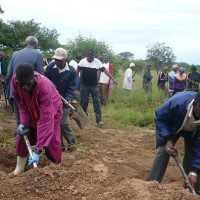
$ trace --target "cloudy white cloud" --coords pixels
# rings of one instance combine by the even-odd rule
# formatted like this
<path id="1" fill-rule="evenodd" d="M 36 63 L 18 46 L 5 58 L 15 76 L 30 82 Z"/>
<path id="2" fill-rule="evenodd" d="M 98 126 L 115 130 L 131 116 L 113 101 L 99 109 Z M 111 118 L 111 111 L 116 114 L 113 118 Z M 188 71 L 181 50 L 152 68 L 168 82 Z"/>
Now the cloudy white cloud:
<path id="1" fill-rule="evenodd" d="M 61 35 L 59 39 L 61 43 L 65 44 L 68 38 L 72 39 L 80 33 L 85 36 L 91 36 L 99 40 L 103 40 L 112 47 L 116 54 L 125 51 L 129 51 L 135 54 L 135 59 L 146 58 L 146 47 L 157 42 L 165 42 L 168 46 L 172 47 L 177 58 L 178 62 L 182 61 L 195 64 L 200 64 L 199 51 L 200 53 L 200 11 L 199 13 L 200 3 L 198 0 L 150 0 L 120 0 L 116 1 L 112 0 L 103 0 L 99 1 L 85 0 L 79 0 L 67 1 L 61 0 L 57 3 L 45 0 L 35 0 L 32 2 L 21 0 L 15 1 L 7 0 L 0 3 L 5 12 L 1 17 L 4 21 L 11 20 L 28 20 L 33 19 L 50 29 L 55 28 Z"/>

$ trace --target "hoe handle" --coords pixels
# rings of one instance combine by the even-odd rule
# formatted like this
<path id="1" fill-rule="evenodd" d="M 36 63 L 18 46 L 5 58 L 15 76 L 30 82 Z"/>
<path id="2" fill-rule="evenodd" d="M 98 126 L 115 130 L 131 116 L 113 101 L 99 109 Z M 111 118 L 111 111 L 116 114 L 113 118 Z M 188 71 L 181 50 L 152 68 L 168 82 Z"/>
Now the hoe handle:
<path id="1" fill-rule="evenodd" d="M 33 153 L 29 140 L 27 136 L 27 135 L 22 136 L 24 137 L 24 141 L 25 141 L 28 151 L 31 157 L 32 157 Z M 37 166 L 37 164 L 35 161 L 33 164 L 34 168 L 38 167 Z"/>
<path id="2" fill-rule="evenodd" d="M 190 182 L 186 173 L 182 165 L 179 157 L 178 152 L 177 150 L 173 151 L 173 152 L 169 149 L 168 151 L 169 155 L 173 157 L 175 160 L 183 176 L 185 181 L 189 188 L 189 190 L 192 194 L 196 195 L 196 193 L 194 189 L 190 183 Z"/>

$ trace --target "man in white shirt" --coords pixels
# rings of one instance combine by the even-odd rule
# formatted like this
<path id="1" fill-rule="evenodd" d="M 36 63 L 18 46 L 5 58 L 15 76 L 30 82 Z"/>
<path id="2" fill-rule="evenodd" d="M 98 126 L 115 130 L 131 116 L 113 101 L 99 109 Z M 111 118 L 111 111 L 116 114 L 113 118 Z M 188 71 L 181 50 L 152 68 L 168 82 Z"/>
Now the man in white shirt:
<path id="1" fill-rule="evenodd" d="M 174 64 L 172 67 L 173 70 L 169 72 L 168 76 L 169 80 L 169 89 L 172 90 L 173 88 L 173 84 L 175 75 L 178 73 L 178 68 L 179 68 L 177 64 Z"/>
<path id="2" fill-rule="evenodd" d="M 80 73 L 76 75 L 75 82 L 76 86 L 75 93 L 75 98 L 78 102 L 80 99 Z M 70 66 L 74 67 L 75 71 L 77 71 L 78 63 L 80 62 L 81 58 L 80 54 L 79 56 L 78 54 L 75 59 L 70 61 L 69 64 Z"/>
<path id="3" fill-rule="evenodd" d="M 102 105 L 106 105 L 108 101 L 109 91 L 110 84 L 112 84 L 111 81 L 110 77 L 109 77 L 103 72 L 101 72 L 100 77 L 99 83 L 100 89 L 100 97 L 101 103 Z M 107 56 L 104 58 L 104 62 L 103 65 L 107 71 L 108 70 L 111 73 L 109 74 L 113 74 L 114 68 L 113 69 L 113 64 L 109 62 L 109 60 Z"/>
<path id="4" fill-rule="evenodd" d="M 130 64 L 129 68 L 125 71 L 124 75 L 123 88 L 128 91 L 131 91 L 132 89 L 132 84 L 133 78 L 132 80 L 133 72 L 133 67 L 135 67 L 135 64 L 134 63 L 130 63 Z"/>

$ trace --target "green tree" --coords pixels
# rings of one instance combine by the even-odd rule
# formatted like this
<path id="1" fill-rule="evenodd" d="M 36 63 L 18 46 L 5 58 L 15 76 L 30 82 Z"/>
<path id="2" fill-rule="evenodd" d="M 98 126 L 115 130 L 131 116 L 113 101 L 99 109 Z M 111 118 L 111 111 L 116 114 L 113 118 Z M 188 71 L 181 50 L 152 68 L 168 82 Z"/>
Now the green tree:
<path id="1" fill-rule="evenodd" d="M 134 58 L 134 54 L 130 52 L 122 52 L 117 55 L 118 56 L 125 60 L 132 60 Z"/>
<path id="2" fill-rule="evenodd" d="M 34 22 L 34 20 L 26 21 L 18 21 L 20 20 L 14 21 L 9 21 L 8 23 L 4 23 L 1 19 L 0 21 L 0 31 L 1 29 L 0 36 L 0 48 L 3 50 L 9 48 L 10 48 L 14 51 L 21 49 L 25 46 L 25 38 L 30 35 L 36 36 L 38 38 L 39 42 L 39 49 L 43 51 L 50 51 L 60 46 L 58 39 L 59 35 L 55 29 L 51 30 L 45 27 L 41 27 L 41 24 L 39 23 Z"/>
<path id="3" fill-rule="evenodd" d="M 100 56 L 104 55 L 108 55 L 111 60 L 113 59 L 114 55 L 114 53 L 110 46 L 104 42 L 100 41 L 98 41 L 94 38 L 90 37 L 86 37 L 82 36 L 79 32 L 78 36 L 73 39 L 68 39 L 67 44 L 63 46 L 63 47 L 67 49 L 69 53 L 69 59 L 73 59 L 75 56 L 79 54 L 83 57 L 85 57 L 88 49 L 92 48 L 95 52 L 95 57 L 99 58 Z"/>
<path id="4" fill-rule="evenodd" d="M 176 58 L 171 47 L 165 45 L 165 43 L 161 43 L 157 42 L 157 43 L 151 46 L 147 46 L 147 53 L 146 57 L 151 63 L 156 68 L 157 72 L 164 67 L 164 65 L 170 66 L 174 63 Z"/>

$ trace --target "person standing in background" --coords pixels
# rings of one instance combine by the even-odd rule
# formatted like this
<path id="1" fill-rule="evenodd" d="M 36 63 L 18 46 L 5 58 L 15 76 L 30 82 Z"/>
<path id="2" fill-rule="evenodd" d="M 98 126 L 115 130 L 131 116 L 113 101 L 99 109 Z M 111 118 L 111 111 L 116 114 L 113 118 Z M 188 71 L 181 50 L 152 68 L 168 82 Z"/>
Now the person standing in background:
<path id="1" fill-rule="evenodd" d="M 77 76 L 76 74 L 75 82 L 76 86 L 75 93 L 75 99 L 78 101 L 80 101 L 80 72 Z M 75 59 L 70 61 L 69 64 L 70 66 L 74 67 L 75 71 L 77 70 L 78 64 L 79 63 L 81 59 L 81 55 L 77 55 Z"/>
<path id="2" fill-rule="evenodd" d="M 6 74 L 7 76 L 8 64 L 8 57 L 4 52 L 0 51 L 0 76 L 1 74 L 2 78 L 5 78 Z"/>
<path id="3" fill-rule="evenodd" d="M 133 69 L 135 66 L 135 64 L 134 63 L 130 63 L 129 68 L 128 66 L 128 70 L 127 68 L 124 74 L 123 89 L 125 89 L 127 91 L 132 91 L 132 87 L 133 77 L 132 79 L 133 73 Z"/>
<path id="4" fill-rule="evenodd" d="M 152 66 L 151 65 L 147 65 L 146 70 L 144 73 L 143 78 L 143 87 L 146 93 L 147 92 L 152 90 L 152 81 L 153 77 L 151 73 L 151 70 Z"/>
<path id="5" fill-rule="evenodd" d="M 160 90 L 162 90 L 167 96 L 167 88 L 166 84 L 168 81 L 168 74 L 167 70 L 168 72 L 168 68 L 166 65 L 160 73 L 159 73 L 158 77 L 158 81 L 157 85 Z"/>
<path id="6" fill-rule="evenodd" d="M 100 98 L 101 104 L 105 106 L 106 105 L 107 105 L 109 94 L 109 88 L 111 83 L 112 85 L 111 81 L 110 77 L 109 77 L 103 72 L 101 72 L 99 81 L 100 91 Z M 103 66 L 104 66 L 106 70 L 108 70 L 111 75 L 113 75 L 114 69 L 113 65 L 109 60 L 107 56 L 105 56 L 104 59 Z"/>
<path id="7" fill-rule="evenodd" d="M 179 68 L 177 64 L 174 64 L 172 67 L 173 70 L 169 72 L 168 76 L 169 82 L 169 90 L 173 90 L 173 84 L 175 75 L 178 73 L 178 68 Z"/>
<path id="8" fill-rule="evenodd" d="M 88 109 L 89 99 L 89 95 L 91 95 L 93 100 L 93 106 L 95 114 L 96 120 L 96 122 L 98 126 L 102 126 L 103 125 L 101 109 L 100 97 L 99 93 L 98 76 L 97 77 L 98 71 L 105 72 L 106 75 L 113 80 L 114 84 L 117 84 L 117 82 L 109 72 L 105 68 L 102 64 L 99 59 L 95 58 L 95 53 L 93 49 L 88 49 L 87 54 L 87 56 L 80 61 L 78 66 L 77 73 L 81 72 L 81 86 L 80 90 L 81 100 L 81 105 L 85 113 L 88 114 L 87 109 Z"/>
<path id="9" fill-rule="evenodd" d="M 180 92 L 186 89 L 187 81 L 187 75 L 185 73 L 185 68 L 181 67 L 180 67 L 177 74 L 175 75 L 173 85 L 173 95 L 178 92 Z"/>
<path id="10" fill-rule="evenodd" d="M 188 74 L 188 82 L 187 89 L 190 90 L 198 92 L 199 90 L 200 77 L 200 73 L 197 72 L 197 67 L 193 65 L 191 67 L 191 73 Z"/>
<path id="11" fill-rule="evenodd" d="M 79 61 L 80 63 L 81 57 L 80 55 L 77 55 L 75 59 L 70 61 L 69 64 L 70 66 L 74 67 L 75 71 L 77 70 L 78 65 Z M 75 80 L 76 86 L 76 90 L 80 91 L 80 73 L 76 78 Z"/>

